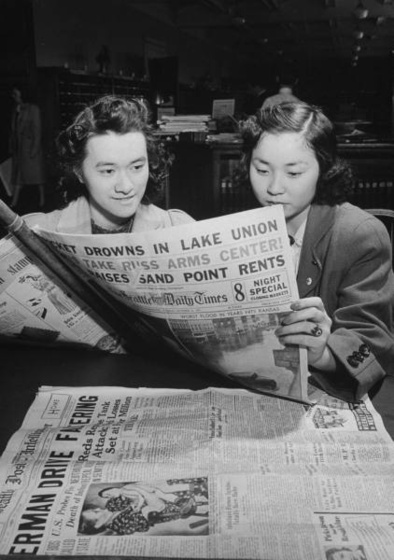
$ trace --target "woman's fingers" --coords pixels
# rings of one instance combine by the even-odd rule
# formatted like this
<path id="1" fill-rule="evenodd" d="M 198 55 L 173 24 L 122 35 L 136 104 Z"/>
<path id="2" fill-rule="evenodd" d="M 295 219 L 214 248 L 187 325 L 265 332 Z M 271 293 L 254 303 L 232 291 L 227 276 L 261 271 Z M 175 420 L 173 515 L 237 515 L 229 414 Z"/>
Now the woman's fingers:
<path id="1" fill-rule="evenodd" d="M 280 341 L 283 345 L 299 345 L 307 348 L 308 352 L 308 360 L 310 364 L 317 363 L 325 351 L 329 335 L 330 335 L 332 322 L 325 311 L 323 303 L 321 299 L 317 297 L 307 298 L 294 302 L 291 306 L 292 311 L 282 318 L 281 324 L 275 332 Z"/>
<path id="2" fill-rule="evenodd" d="M 314 307 L 321 310 L 321 311 L 325 311 L 324 305 L 323 302 L 320 297 L 310 297 L 308 298 L 304 298 L 296 301 L 290 304 L 291 309 L 295 311 L 301 310 L 307 308 Z"/>
<path id="3" fill-rule="evenodd" d="M 326 318 L 325 312 L 314 307 L 310 307 L 299 311 L 293 311 L 286 315 L 281 321 L 281 325 L 289 325 L 293 323 L 304 322 L 313 322 L 317 324 L 324 321 Z"/>
<path id="4" fill-rule="evenodd" d="M 329 335 L 329 325 L 324 325 L 321 323 L 317 323 L 309 321 L 297 321 L 292 323 L 278 327 L 275 332 L 278 337 L 287 337 L 291 336 L 304 335 L 313 338 L 313 339 L 324 338 L 324 334 L 326 331 Z"/>

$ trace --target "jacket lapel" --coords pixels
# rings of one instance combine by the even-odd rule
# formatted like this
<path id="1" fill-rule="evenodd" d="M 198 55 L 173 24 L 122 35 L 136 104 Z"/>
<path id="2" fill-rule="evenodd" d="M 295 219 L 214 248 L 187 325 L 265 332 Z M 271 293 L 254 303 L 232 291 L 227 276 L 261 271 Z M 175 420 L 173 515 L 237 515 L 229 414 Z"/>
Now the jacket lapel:
<path id="1" fill-rule="evenodd" d="M 297 278 L 297 282 L 300 298 L 315 295 L 319 285 L 324 261 L 330 238 L 330 234 L 335 218 L 336 206 L 318 205 L 312 204 L 308 217 L 303 241 Z"/>

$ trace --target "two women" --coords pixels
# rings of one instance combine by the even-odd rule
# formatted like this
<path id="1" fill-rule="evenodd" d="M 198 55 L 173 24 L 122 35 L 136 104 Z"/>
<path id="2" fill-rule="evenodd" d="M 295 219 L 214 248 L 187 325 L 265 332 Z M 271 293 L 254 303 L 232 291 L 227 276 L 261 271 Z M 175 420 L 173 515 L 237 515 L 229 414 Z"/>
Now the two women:
<path id="1" fill-rule="evenodd" d="M 244 162 L 255 196 L 262 206 L 281 205 L 284 211 L 288 232 L 294 241 L 292 247 L 300 297 L 276 333 L 284 345 L 299 345 L 307 347 L 310 370 L 321 385 L 330 393 L 350 401 L 359 399 L 390 370 L 394 361 L 394 341 L 392 331 L 392 312 L 394 297 L 394 280 L 391 265 L 391 245 L 385 226 L 371 215 L 346 202 L 353 181 L 349 167 L 337 157 L 335 132 L 332 124 L 318 108 L 302 103 L 284 103 L 260 112 L 243 123 Z M 39 224 L 49 229 L 71 233 L 93 233 L 134 232 L 167 227 L 193 221 L 191 217 L 179 210 L 164 211 L 152 203 L 160 183 L 164 162 L 148 120 L 148 112 L 143 102 L 107 96 L 85 109 L 59 137 L 59 150 L 65 171 L 72 180 L 65 191 L 67 207 L 47 214 L 36 214 L 25 217 L 29 224 Z"/>

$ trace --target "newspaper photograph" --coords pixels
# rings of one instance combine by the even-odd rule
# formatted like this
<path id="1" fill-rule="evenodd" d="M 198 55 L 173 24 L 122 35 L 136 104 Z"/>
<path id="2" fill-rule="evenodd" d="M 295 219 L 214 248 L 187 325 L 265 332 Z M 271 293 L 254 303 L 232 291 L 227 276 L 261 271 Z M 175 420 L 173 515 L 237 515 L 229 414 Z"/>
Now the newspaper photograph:
<path id="1" fill-rule="evenodd" d="M 82 346 L 120 353 L 124 352 L 119 336 L 95 313 L 62 284 L 60 279 L 50 277 L 35 261 L 35 257 L 28 252 L 15 237 L 10 235 L 0 240 L 0 337 L 10 341 L 52 346 L 61 345 Z"/>
<path id="2" fill-rule="evenodd" d="M 284 560 L 328 560 L 334 558 L 364 558 L 368 560 L 391 560 L 394 556 L 394 446 L 369 398 L 358 404 L 350 404 L 325 395 L 313 406 L 239 389 L 209 388 L 201 391 L 111 387 L 42 387 L 26 415 L 21 429 L 12 436 L 0 461 L 0 554 L 128 556 L 171 558 L 228 558 Z"/>
<path id="3" fill-rule="evenodd" d="M 139 313 L 142 322 L 171 346 L 186 356 L 253 389 L 310 403 L 306 350 L 298 347 L 282 347 L 275 333 L 284 315 L 290 311 L 290 304 L 298 298 L 296 278 L 282 207 L 257 209 L 171 228 L 127 234 L 99 235 L 75 235 L 56 233 L 38 229 L 33 230 L 84 275 L 95 280 L 99 285 L 124 306 L 126 315 L 128 309 Z"/>

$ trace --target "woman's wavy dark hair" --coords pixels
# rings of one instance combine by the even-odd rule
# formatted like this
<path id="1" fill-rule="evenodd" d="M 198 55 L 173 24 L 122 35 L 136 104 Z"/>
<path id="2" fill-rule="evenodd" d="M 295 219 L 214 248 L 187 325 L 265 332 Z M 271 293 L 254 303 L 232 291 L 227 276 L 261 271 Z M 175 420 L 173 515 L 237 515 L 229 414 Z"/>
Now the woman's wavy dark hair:
<path id="1" fill-rule="evenodd" d="M 249 180 L 249 171 L 253 151 L 256 147 L 262 135 L 267 134 L 277 134 L 289 132 L 302 133 L 309 148 L 315 153 L 319 166 L 319 178 L 317 183 L 316 192 L 313 203 L 333 205 L 342 203 L 351 198 L 354 183 L 352 170 L 349 164 L 337 156 L 337 143 L 333 124 L 324 114 L 319 107 L 305 103 L 288 102 L 276 105 L 264 110 L 259 110 L 255 115 L 240 123 L 240 130 L 243 141 L 243 152 L 241 170 L 243 181 Z"/>
<path id="2" fill-rule="evenodd" d="M 149 165 L 149 178 L 145 194 L 141 202 L 147 204 L 160 198 L 165 179 L 168 172 L 168 167 L 171 163 L 171 158 L 164 146 L 154 134 L 150 121 L 150 112 L 147 104 L 138 98 L 128 99 L 115 95 L 108 95 L 100 98 L 77 115 L 71 125 L 61 132 L 56 139 L 56 146 L 58 157 L 58 162 L 62 175 L 58 187 L 62 201 L 64 205 L 87 193 L 86 188 L 78 179 L 76 173 L 80 171 L 83 162 L 86 156 L 86 147 L 88 139 L 94 136 L 107 134 L 109 132 L 124 134 L 131 132 L 140 132 L 145 136 Z"/>

